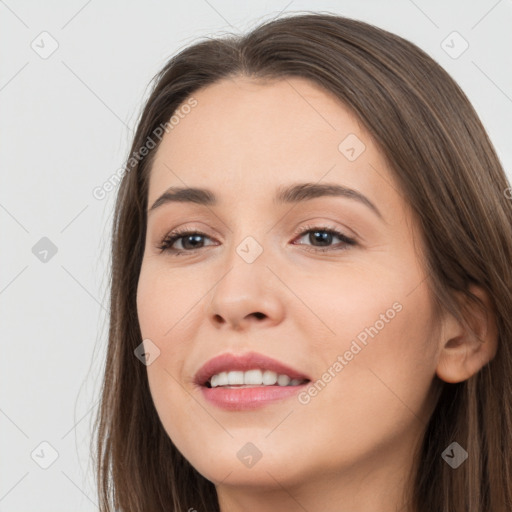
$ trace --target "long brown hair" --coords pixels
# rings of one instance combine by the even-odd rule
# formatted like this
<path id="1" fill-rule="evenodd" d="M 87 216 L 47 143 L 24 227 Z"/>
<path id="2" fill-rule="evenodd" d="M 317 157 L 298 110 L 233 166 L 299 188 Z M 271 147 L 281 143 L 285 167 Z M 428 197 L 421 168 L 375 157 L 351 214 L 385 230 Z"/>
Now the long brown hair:
<path id="1" fill-rule="evenodd" d="M 265 23 L 243 36 L 230 35 L 196 42 L 171 58 L 155 79 L 153 88 L 141 115 L 116 201 L 111 260 L 109 340 L 100 408 L 96 420 L 96 469 L 101 511 L 139 512 L 180 511 L 193 507 L 211 512 L 219 510 L 215 486 L 196 471 L 180 453 L 164 431 L 152 401 L 145 367 L 133 354 L 142 339 L 137 319 L 136 292 L 145 243 L 148 178 L 158 143 L 141 158 L 139 152 L 158 127 L 165 126 L 178 107 L 201 88 L 227 77 L 246 76 L 256 79 L 306 78 L 326 89 L 352 110 L 370 133 L 393 170 L 403 196 L 412 205 L 420 224 L 426 248 L 425 265 L 434 302 L 464 322 L 467 318 L 456 296 L 482 304 L 469 288 L 477 284 L 490 296 L 498 330 L 498 350 L 496 356 L 469 380 L 455 384 L 443 383 L 437 404 L 427 426 L 419 457 L 417 473 L 412 477 L 411 507 L 420 512 L 511 512 L 512 505 L 512 202 L 507 196 L 508 183 L 499 159 L 473 107 L 455 81 L 428 55 L 412 43 L 372 25 L 335 15 L 314 13 L 287 16 Z M 455 440 L 469 451 L 469 458 L 455 471 L 441 458 L 442 451 Z"/>

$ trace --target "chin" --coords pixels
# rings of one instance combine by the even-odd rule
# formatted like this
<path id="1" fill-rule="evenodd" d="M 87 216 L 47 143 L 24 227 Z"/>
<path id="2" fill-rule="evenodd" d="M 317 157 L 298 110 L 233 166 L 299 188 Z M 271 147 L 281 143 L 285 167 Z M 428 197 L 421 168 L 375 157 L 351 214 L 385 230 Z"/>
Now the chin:
<path id="1" fill-rule="evenodd" d="M 294 451 L 297 456 L 297 451 L 291 448 L 285 452 L 285 447 L 271 446 L 268 440 L 264 448 L 263 441 L 257 442 L 259 438 L 263 439 L 266 434 L 259 436 L 244 436 L 244 441 L 239 441 L 235 438 L 226 439 L 224 444 L 217 442 L 208 442 L 200 443 L 201 446 L 211 446 L 211 449 L 193 453 L 182 452 L 192 466 L 205 478 L 215 484 L 245 487 L 274 488 L 280 483 L 292 486 L 305 478 L 306 468 L 302 467 L 300 463 L 308 459 L 301 456 L 291 457 Z M 247 440 L 252 438 L 257 440 L 253 443 Z"/>
<path id="2" fill-rule="evenodd" d="M 194 466 L 197 471 L 208 480 L 217 485 L 233 486 L 241 488 L 257 488 L 263 491 L 273 489 L 280 484 L 288 486 L 293 485 L 293 480 L 292 476 L 285 473 L 286 470 L 285 465 L 281 466 L 277 466 L 270 464 L 265 464 L 261 459 L 253 468 L 247 468 L 231 462 L 222 463 L 214 466 L 210 465 Z"/>

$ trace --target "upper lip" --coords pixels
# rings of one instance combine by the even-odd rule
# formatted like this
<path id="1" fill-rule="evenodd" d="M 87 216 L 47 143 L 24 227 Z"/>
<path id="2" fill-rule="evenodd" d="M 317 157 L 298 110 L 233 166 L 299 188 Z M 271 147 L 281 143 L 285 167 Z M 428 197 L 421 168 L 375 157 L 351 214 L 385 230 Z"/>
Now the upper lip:
<path id="1" fill-rule="evenodd" d="M 281 362 L 259 353 L 253 352 L 250 352 L 239 355 L 228 353 L 223 353 L 209 360 L 196 372 L 194 380 L 196 384 L 203 386 L 209 381 L 212 376 L 225 371 L 247 371 L 253 369 L 271 370 L 279 374 L 286 374 L 292 379 L 304 379 L 311 380 L 308 376 L 297 370 Z"/>

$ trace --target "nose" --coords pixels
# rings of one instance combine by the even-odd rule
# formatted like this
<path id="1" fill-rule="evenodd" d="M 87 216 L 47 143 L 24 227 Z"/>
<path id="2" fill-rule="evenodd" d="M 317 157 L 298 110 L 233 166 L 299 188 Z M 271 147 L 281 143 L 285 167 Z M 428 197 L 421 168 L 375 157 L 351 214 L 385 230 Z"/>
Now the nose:
<path id="1" fill-rule="evenodd" d="M 284 316 L 284 291 L 279 281 L 267 267 L 263 259 L 258 258 L 254 263 L 247 263 L 243 260 L 235 261 L 213 289 L 208 312 L 209 318 L 216 328 L 229 329 L 237 331 L 242 331 L 254 326 L 270 326 L 279 324 Z"/>

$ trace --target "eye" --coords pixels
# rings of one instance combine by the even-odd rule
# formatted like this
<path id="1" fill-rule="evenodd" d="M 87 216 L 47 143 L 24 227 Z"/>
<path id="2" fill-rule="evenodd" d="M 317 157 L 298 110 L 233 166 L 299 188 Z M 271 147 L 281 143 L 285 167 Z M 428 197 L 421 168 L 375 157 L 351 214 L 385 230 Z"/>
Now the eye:
<path id="1" fill-rule="evenodd" d="M 299 239 L 309 235 L 308 239 L 313 245 L 305 248 L 306 250 L 316 252 L 323 252 L 339 250 L 343 250 L 350 246 L 357 245 L 357 241 L 345 235 L 336 229 L 327 226 L 319 227 L 305 226 L 295 233 L 300 235 Z M 209 237 L 205 234 L 201 232 L 189 229 L 177 229 L 166 235 L 156 247 L 162 252 L 168 252 L 175 256 L 187 253 L 191 253 L 204 247 L 204 239 Z M 336 237 L 342 241 L 335 246 L 330 245 Z M 172 246 L 177 242 L 181 243 L 181 247 L 176 248 Z M 293 245 L 308 245 L 303 243 Z"/>
<path id="2" fill-rule="evenodd" d="M 209 238 L 206 234 L 196 231 L 188 229 L 182 229 L 184 230 L 177 229 L 165 236 L 158 246 L 161 252 L 170 252 L 175 255 L 179 255 L 185 252 L 192 252 L 195 250 L 200 248 L 201 238 Z M 183 251 L 172 247 L 177 241 L 181 242 Z"/>
<path id="3" fill-rule="evenodd" d="M 307 236 L 307 240 L 313 243 L 313 245 L 306 248 L 308 251 L 319 252 L 323 252 L 339 250 L 345 250 L 349 246 L 357 245 L 356 240 L 345 235 L 339 231 L 337 229 L 325 226 L 321 227 L 317 227 L 305 226 L 297 233 L 301 235 L 299 239 Z M 334 238 L 340 239 L 342 243 L 338 243 L 337 246 L 329 246 L 332 242 Z M 301 246 L 305 244 L 297 244 Z M 314 245 L 318 243 L 319 245 Z"/>

